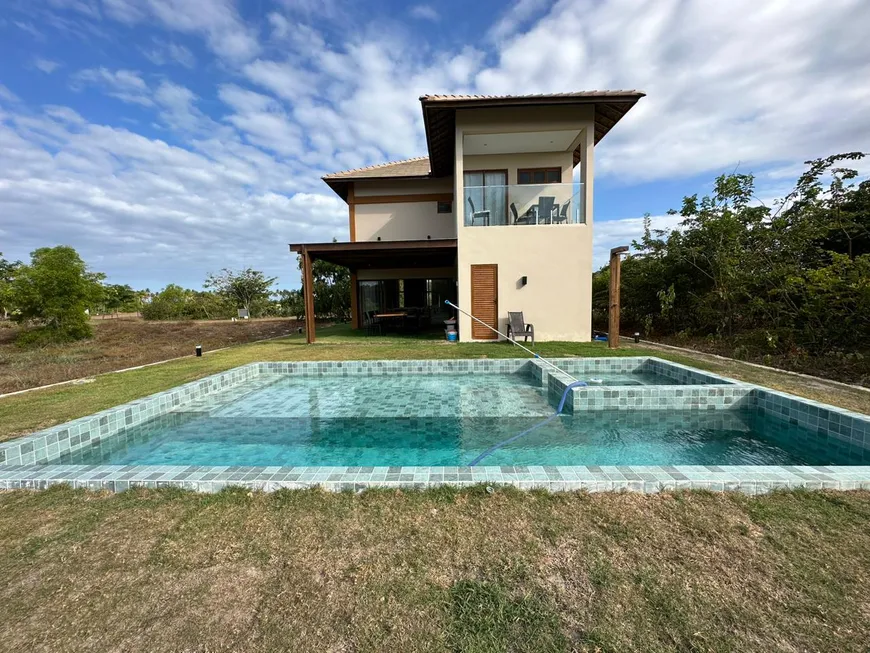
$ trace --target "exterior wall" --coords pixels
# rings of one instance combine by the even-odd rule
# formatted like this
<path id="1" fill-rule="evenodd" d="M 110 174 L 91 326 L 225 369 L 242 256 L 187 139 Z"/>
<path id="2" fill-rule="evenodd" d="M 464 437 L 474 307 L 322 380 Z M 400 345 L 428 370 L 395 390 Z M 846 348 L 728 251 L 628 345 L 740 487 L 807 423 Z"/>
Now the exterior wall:
<path id="1" fill-rule="evenodd" d="M 498 293 L 499 331 L 506 332 L 508 311 L 523 311 L 526 320 L 534 324 L 536 340 L 591 341 L 591 319 L 592 231 L 585 225 L 460 227 L 458 266 L 459 288 L 459 307 L 471 306 L 470 266 L 476 264 L 498 264 Z M 470 339 L 471 319 L 460 314 L 460 337 L 464 342 Z M 519 283 L 522 276 L 528 276 L 528 284 L 523 287 Z"/>
<path id="2" fill-rule="evenodd" d="M 437 213 L 435 202 L 410 202 L 406 203 L 360 204 L 355 205 L 356 241 L 377 241 L 379 238 L 384 241 L 417 240 L 456 238 L 456 226 L 454 213 L 444 214 Z"/>
<path id="3" fill-rule="evenodd" d="M 454 196 L 463 199 L 463 174 L 465 170 L 486 169 L 508 169 L 509 184 L 515 184 L 517 168 L 561 166 L 563 184 L 571 181 L 573 170 L 572 151 L 553 153 L 527 153 L 511 155 L 463 155 L 463 135 L 467 133 L 498 133 L 569 129 L 576 129 L 579 133 L 574 145 L 581 148 L 581 181 L 584 185 L 583 195 L 585 224 L 489 226 L 464 227 L 465 207 L 462 202 L 455 203 L 458 244 L 458 297 L 461 308 L 471 304 L 470 266 L 476 264 L 498 264 L 498 293 L 499 331 L 506 332 L 508 311 L 523 311 L 526 320 L 534 324 L 536 340 L 591 341 L 592 210 L 594 126 L 594 111 L 592 107 L 551 107 L 545 108 L 456 111 Z M 471 319 L 461 314 L 459 320 L 460 340 L 471 340 Z M 528 284 L 522 288 L 519 281 L 522 276 L 528 276 Z"/>
<path id="4" fill-rule="evenodd" d="M 355 235 L 357 241 L 372 241 L 415 240 L 456 238 L 455 211 L 451 213 L 437 213 L 437 200 L 428 199 L 424 201 L 412 198 L 409 202 L 395 201 L 397 196 L 425 196 L 440 195 L 452 198 L 453 182 L 451 178 L 426 180 L 394 180 L 355 182 L 354 187 L 354 207 Z M 373 197 L 389 198 L 388 202 L 366 203 Z"/>

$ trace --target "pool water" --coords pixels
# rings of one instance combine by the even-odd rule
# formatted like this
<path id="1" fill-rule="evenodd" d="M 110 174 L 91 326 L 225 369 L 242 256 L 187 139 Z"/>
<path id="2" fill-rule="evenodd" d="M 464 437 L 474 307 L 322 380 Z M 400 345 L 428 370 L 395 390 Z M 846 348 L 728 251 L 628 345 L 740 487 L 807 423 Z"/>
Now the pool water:
<path id="1" fill-rule="evenodd" d="M 489 448 L 535 425 L 554 413 L 542 388 L 534 386 L 529 376 L 493 375 L 298 378 L 283 376 L 257 378 L 257 382 L 207 397 L 55 461 L 61 464 L 171 465 L 268 467 L 275 466 L 466 466 Z M 813 432 L 749 409 L 693 411 L 645 410 L 584 412 L 559 417 L 481 460 L 480 465 L 747 465 L 848 464 L 828 441 Z"/>

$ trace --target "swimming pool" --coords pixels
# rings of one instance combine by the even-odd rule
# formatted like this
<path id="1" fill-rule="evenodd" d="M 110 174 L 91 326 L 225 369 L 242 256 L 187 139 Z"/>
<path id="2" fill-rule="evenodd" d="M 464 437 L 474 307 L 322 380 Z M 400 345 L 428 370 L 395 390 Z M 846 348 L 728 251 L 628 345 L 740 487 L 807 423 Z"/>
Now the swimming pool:
<path id="1" fill-rule="evenodd" d="M 657 359 L 635 357 L 619 359 L 564 359 L 555 361 L 565 374 L 528 359 L 453 361 L 375 361 L 344 363 L 255 363 L 0 446 L 0 487 L 43 487 L 56 482 L 121 490 L 134 485 L 177 485 L 210 492 L 232 483 L 267 489 L 321 485 L 329 489 L 483 482 L 555 489 L 625 489 L 651 491 L 673 487 L 703 487 L 756 492 L 779 486 L 870 487 L 868 418 Z M 603 382 L 568 390 L 565 414 L 547 421 L 573 377 Z"/>

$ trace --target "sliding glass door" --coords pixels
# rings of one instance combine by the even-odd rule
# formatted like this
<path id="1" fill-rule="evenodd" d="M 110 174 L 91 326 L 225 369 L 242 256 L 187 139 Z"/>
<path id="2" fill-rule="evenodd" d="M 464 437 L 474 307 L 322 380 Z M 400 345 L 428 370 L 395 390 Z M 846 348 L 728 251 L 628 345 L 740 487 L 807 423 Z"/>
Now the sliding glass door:
<path id="1" fill-rule="evenodd" d="M 465 197 L 464 202 L 465 219 L 464 224 L 468 226 L 479 226 L 502 225 L 507 224 L 507 170 L 480 170 L 478 171 L 465 171 L 464 176 Z"/>

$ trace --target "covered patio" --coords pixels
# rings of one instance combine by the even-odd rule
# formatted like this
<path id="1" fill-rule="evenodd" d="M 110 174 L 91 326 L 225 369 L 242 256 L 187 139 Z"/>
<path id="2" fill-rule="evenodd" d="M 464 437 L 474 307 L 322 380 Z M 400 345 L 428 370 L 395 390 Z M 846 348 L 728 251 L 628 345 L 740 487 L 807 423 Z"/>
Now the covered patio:
<path id="1" fill-rule="evenodd" d="M 305 313 L 306 340 L 309 344 L 315 342 L 316 336 L 313 285 L 313 263 L 320 260 L 349 268 L 351 280 L 351 314 L 352 328 L 361 328 L 363 309 L 361 305 L 360 283 L 369 284 L 376 282 L 391 282 L 388 289 L 389 301 L 396 295 L 396 305 L 401 302 L 397 292 L 391 292 L 393 282 L 400 288 L 398 282 L 406 280 L 415 282 L 408 285 L 407 292 L 422 302 L 432 301 L 431 282 L 438 281 L 443 289 L 447 280 L 452 280 L 455 293 L 457 250 L 457 239 L 434 239 L 428 240 L 336 242 L 290 244 L 290 251 L 300 255 L 302 260 L 302 285 Z M 366 297 L 363 301 L 372 301 Z"/>

